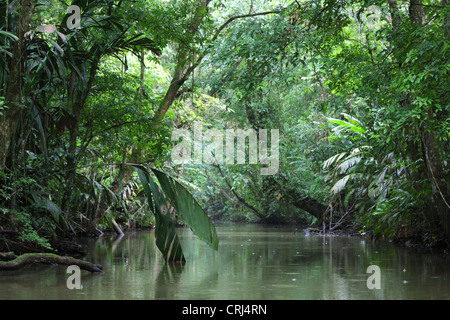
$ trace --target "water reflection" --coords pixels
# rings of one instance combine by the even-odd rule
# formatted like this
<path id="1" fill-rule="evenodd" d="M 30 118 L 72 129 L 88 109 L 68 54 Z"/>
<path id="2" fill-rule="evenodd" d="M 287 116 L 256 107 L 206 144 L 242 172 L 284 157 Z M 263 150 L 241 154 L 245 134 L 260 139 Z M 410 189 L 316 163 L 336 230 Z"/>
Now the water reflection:
<path id="1" fill-rule="evenodd" d="M 187 260 L 185 265 L 165 263 L 155 244 L 154 232 L 139 232 L 126 234 L 122 237 L 102 237 L 96 241 L 86 240 L 88 260 L 104 265 L 105 275 L 95 275 L 82 272 L 83 290 L 69 290 L 66 286 L 67 275 L 63 266 L 30 266 L 23 270 L 0 274 L 0 299 L 12 298 L 43 299 L 257 299 L 265 300 L 272 299 L 450 299 L 449 255 L 423 250 L 396 247 L 391 244 L 374 244 L 359 238 L 306 236 L 303 231 L 292 228 L 251 225 L 219 224 L 217 229 L 220 240 L 219 250 L 215 252 L 185 229 L 178 229 Z M 368 276 L 366 269 L 371 264 L 379 265 L 381 272 L 381 289 L 368 290 L 366 283 Z"/>

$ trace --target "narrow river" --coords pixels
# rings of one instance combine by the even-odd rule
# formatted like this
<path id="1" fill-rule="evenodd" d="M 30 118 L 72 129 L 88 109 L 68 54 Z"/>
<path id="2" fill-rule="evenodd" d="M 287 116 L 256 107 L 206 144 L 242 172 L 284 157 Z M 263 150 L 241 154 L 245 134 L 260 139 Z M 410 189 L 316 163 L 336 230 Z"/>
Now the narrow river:
<path id="1" fill-rule="evenodd" d="M 219 250 L 215 251 L 199 240 L 187 228 L 179 230 L 187 261 L 184 265 L 166 265 L 155 245 L 154 231 L 131 232 L 121 238 L 106 236 L 99 239 L 83 239 L 88 255 L 86 259 L 103 265 L 105 273 L 101 275 L 81 271 L 82 289 L 67 289 L 67 280 L 70 275 L 66 266 L 32 265 L 20 270 L 11 272 L 0 272 L 0 300 L 11 299 L 193 299 L 202 300 L 209 299 L 243 300 L 304 299 L 450 299 L 450 254 L 421 249 L 398 247 L 390 243 L 376 243 L 357 237 L 338 237 L 306 236 L 303 230 L 293 228 L 243 224 L 217 224 L 216 228 L 220 239 Z M 378 266 L 378 273 L 366 273 L 370 265 Z M 369 284 L 379 283 L 379 289 L 371 288 Z"/>

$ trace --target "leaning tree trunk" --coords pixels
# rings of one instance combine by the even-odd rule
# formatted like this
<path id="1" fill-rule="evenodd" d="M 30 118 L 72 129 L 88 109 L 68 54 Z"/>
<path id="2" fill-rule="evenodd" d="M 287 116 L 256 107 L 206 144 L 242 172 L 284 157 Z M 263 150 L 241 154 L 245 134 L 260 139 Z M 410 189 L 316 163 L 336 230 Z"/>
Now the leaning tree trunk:
<path id="1" fill-rule="evenodd" d="M 180 44 L 177 57 L 177 62 L 170 85 L 159 108 L 156 112 L 151 126 L 158 127 L 161 125 L 160 123 L 175 100 L 181 87 L 194 71 L 205 55 L 200 57 L 188 67 L 189 63 L 188 62 L 190 48 L 189 48 L 184 44 Z M 208 6 L 211 0 L 199 0 L 197 9 L 195 13 L 189 29 L 189 34 L 193 37 L 198 31 L 200 24 L 207 14 Z"/>

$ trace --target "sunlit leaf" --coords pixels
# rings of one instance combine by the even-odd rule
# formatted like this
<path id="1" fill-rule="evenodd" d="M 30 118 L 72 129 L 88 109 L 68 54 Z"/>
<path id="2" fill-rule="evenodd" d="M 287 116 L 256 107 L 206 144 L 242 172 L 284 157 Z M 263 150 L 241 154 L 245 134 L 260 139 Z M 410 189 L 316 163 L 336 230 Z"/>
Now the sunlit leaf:
<path id="1" fill-rule="evenodd" d="M 324 162 L 323 167 L 325 169 L 329 168 L 333 163 L 337 162 L 348 153 L 344 152 L 335 155 L 331 157 Z"/>
<path id="2" fill-rule="evenodd" d="M 351 168 L 357 164 L 362 160 L 362 157 L 352 156 L 354 157 L 349 157 L 339 164 L 338 168 L 339 168 L 341 173 L 345 173 L 349 168 Z"/>

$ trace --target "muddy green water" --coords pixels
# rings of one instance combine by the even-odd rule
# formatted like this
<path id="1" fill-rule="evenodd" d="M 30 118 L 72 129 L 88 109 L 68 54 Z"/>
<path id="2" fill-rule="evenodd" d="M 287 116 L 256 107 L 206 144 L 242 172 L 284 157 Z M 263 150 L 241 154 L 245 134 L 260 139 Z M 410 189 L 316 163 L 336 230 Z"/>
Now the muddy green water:
<path id="1" fill-rule="evenodd" d="M 184 265 L 166 265 L 155 245 L 154 231 L 128 233 L 121 238 L 105 236 L 97 240 L 83 239 L 89 253 L 85 258 L 103 265 L 105 273 L 101 275 L 81 271 L 82 290 L 67 289 L 67 280 L 71 274 L 66 273 L 67 266 L 32 265 L 17 271 L 0 273 L 0 299 L 211 299 L 249 300 L 304 299 L 450 299 L 450 254 L 395 246 L 390 243 L 375 243 L 356 237 L 336 237 L 306 236 L 304 232 L 295 228 L 232 224 L 218 224 L 217 229 L 220 240 L 219 250 L 215 252 L 185 229 L 179 230 L 187 261 Z M 378 265 L 380 289 L 369 289 L 366 282 L 372 274 L 366 273 L 369 265 Z"/>

